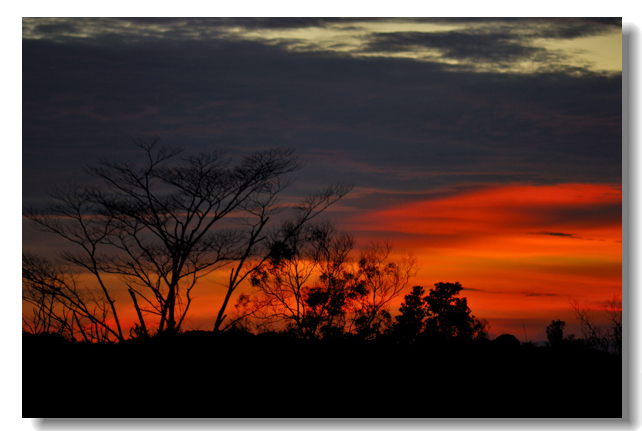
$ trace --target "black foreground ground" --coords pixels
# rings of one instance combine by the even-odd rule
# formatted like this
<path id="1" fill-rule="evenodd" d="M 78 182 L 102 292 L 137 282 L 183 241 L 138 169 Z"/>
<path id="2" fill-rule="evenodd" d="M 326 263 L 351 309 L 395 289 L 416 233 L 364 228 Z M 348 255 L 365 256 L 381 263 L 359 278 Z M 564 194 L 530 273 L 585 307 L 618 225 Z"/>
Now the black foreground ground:
<path id="1" fill-rule="evenodd" d="M 494 344 L 463 346 L 401 346 L 386 342 L 370 343 L 340 341 L 311 343 L 274 334 L 259 335 L 239 334 L 216 335 L 206 332 L 192 332 L 169 338 L 125 342 L 118 345 L 94 345 L 61 342 L 57 338 L 23 335 L 23 373 L 22 377 L 23 417 L 60 418 L 480 418 L 618 418 L 622 416 L 622 357 L 594 351 Z"/>

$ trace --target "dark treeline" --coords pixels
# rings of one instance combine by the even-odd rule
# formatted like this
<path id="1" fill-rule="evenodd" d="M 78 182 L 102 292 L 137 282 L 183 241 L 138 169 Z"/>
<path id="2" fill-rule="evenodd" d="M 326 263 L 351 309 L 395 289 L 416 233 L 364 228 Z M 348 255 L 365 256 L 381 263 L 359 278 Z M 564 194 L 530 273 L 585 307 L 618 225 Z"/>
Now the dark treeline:
<path id="1" fill-rule="evenodd" d="M 326 340 L 312 341 L 276 333 L 251 334 L 242 332 L 188 332 L 164 339 L 129 340 L 119 344 L 69 343 L 29 334 L 23 336 L 23 417 L 238 417 L 242 418 L 283 417 L 307 418 L 324 417 L 494 418 L 565 417 L 618 418 L 622 416 L 622 388 L 621 357 L 596 350 L 570 350 L 522 345 L 501 339 L 475 344 L 444 343 L 400 345 L 387 340 L 373 341 Z"/>
<path id="2" fill-rule="evenodd" d="M 125 340 L 119 343 L 72 342 L 56 334 L 23 334 L 23 416 L 28 417 L 342 417 L 412 417 L 416 418 L 525 417 L 617 418 L 622 416 L 622 358 L 620 354 L 601 349 L 589 340 L 563 336 L 563 321 L 553 321 L 547 329 L 549 342 L 544 346 L 522 343 L 508 333 L 489 341 L 481 323 L 471 315 L 464 298 L 454 298 L 461 288 L 460 283 L 437 283 L 426 296 L 418 285 L 406 297 L 392 327 L 375 338 L 356 334 L 331 334 L 318 338 L 304 337 L 294 331 L 267 331 L 256 334 L 240 328 L 224 331 L 191 331 Z"/>

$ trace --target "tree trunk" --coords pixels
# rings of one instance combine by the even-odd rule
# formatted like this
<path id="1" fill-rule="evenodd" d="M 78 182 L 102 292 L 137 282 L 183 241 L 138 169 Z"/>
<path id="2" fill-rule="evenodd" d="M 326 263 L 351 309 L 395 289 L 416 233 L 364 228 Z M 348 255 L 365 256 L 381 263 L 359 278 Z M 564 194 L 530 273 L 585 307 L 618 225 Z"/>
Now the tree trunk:
<path id="1" fill-rule="evenodd" d="M 175 292 L 176 286 L 170 286 L 170 287 L 166 303 L 167 303 L 167 331 L 172 332 L 176 331 L 175 312 L 175 305 L 176 299 Z"/>
<path id="2" fill-rule="evenodd" d="M 217 316 L 216 322 L 215 323 L 214 332 L 218 332 L 222 323 L 226 316 L 226 315 L 223 314 L 226 308 L 230 298 L 233 290 L 232 289 L 228 289 L 226 296 Z"/>
<path id="3" fill-rule="evenodd" d="M 129 292 L 132 298 L 140 323 L 141 333 L 145 336 L 149 335 L 143 318 L 143 317 L 135 296 L 135 293 L 130 287 Z"/>

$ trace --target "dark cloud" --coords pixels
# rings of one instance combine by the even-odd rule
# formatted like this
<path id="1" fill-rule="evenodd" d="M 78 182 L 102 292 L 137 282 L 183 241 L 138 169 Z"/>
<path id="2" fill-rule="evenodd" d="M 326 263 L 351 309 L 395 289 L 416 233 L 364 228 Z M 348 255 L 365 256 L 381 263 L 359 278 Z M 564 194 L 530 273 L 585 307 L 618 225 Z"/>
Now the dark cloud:
<path id="1" fill-rule="evenodd" d="M 473 288 L 467 287 L 463 287 L 462 290 L 470 291 L 483 292 L 489 292 L 485 289 Z"/>
<path id="2" fill-rule="evenodd" d="M 571 38 L 594 35 L 609 31 L 622 26 L 622 19 L 617 17 L 591 17 L 587 18 L 577 17 L 550 17 L 546 18 L 528 17 L 486 17 L 476 18 L 456 17 L 454 18 L 432 18 L 428 20 L 434 23 L 463 24 L 483 25 L 488 28 L 516 29 L 515 34 L 521 37 L 532 37 Z"/>
<path id="3" fill-rule="evenodd" d="M 520 40 L 507 33 L 484 33 L 451 31 L 430 33 L 420 32 L 408 32 L 376 33 L 370 36 L 370 40 L 365 49 L 366 51 L 387 52 L 432 48 L 440 50 L 447 58 L 462 59 L 492 61 L 514 61 L 518 59 L 530 58 L 536 54 L 545 52 L 542 48 L 537 48 L 523 45 Z"/>
<path id="4" fill-rule="evenodd" d="M 23 196 L 27 199 L 39 194 L 51 183 L 78 178 L 85 165 L 101 155 L 127 155 L 132 140 L 159 135 L 165 142 L 198 151 L 215 146 L 240 151 L 260 147 L 294 147 L 309 163 L 300 176 L 307 182 L 325 183 L 327 178 L 353 180 L 358 187 L 416 192 L 504 182 L 554 183 L 559 182 L 621 182 L 621 77 L 590 74 L 572 76 L 559 72 L 533 75 L 483 74 L 446 69 L 443 64 L 391 58 L 360 59 L 323 53 L 299 53 L 261 43 L 225 40 L 164 40 L 139 36 L 138 44 L 122 36 L 100 38 L 100 43 L 23 40 Z M 486 41 L 508 47 L 497 56 L 507 58 L 512 41 L 488 34 Z M 465 40 L 453 41 L 453 55 L 463 55 Z"/>
<path id="5" fill-rule="evenodd" d="M 307 18 L 303 17 L 286 17 L 276 18 L 224 18 L 216 21 L 217 23 L 232 26 L 239 26 L 248 29 L 287 29 L 296 28 L 319 27 L 325 27 L 332 24 L 371 21 L 379 20 L 376 18 L 333 18 L 311 17 Z"/>
<path id="6" fill-rule="evenodd" d="M 23 33 L 27 38 L 42 37 L 60 42 L 94 44 L 109 44 L 119 40 L 128 43 L 146 43 L 154 40 L 181 41 L 199 39 L 203 40 L 228 39 L 238 39 L 240 34 L 236 32 L 230 33 L 230 28 L 241 29 L 245 31 L 268 30 L 286 30 L 317 27 L 322 28 L 335 24 L 343 24 L 343 29 L 348 28 L 353 22 L 355 25 L 386 20 L 385 18 L 323 18 L 319 17 L 303 18 L 292 17 L 282 18 L 264 18 L 260 17 L 240 18 L 155 18 L 151 17 L 125 18 L 24 18 L 23 23 Z"/>
<path id="7" fill-rule="evenodd" d="M 65 21 L 67 22 L 53 23 L 48 23 L 36 25 L 34 31 L 35 34 L 50 36 L 62 33 L 65 34 L 75 34 L 80 33 L 81 29 L 79 27 L 77 22 Z"/>
<path id="8" fill-rule="evenodd" d="M 562 237 L 577 238 L 579 238 L 574 234 L 555 232 L 532 232 L 529 234 L 541 235 L 545 235 Z"/>
<path id="9" fill-rule="evenodd" d="M 587 227 L 606 226 L 614 226 L 621 223 L 622 213 L 621 204 L 597 204 L 577 205 L 570 207 L 563 206 L 559 207 L 533 208 L 523 210 L 523 217 L 528 217 L 532 220 L 538 222 L 540 226 L 571 226 L 579 229 Z"/>
<path id="10" fill-rule="evenodd" d="M 539 37 L 561 39 L 572 39 L 580 37 L 598 35 L 613 30 L 614 27 L 621 27 L 622 23 L 620 18 L 558 18 L 553 21 L 549 20 L 543 20 L 543 25 L 536 26 L 536 30 L 532 34 L 533 37 Z"/>
<path id="11" fill-rule="evenodd" d="M 558 294 L 552 293 L 547 293 L 527 292 L 521 292 L 522 294 L 523 295 L 527 297 L 551 297 L 558 296 Z"/>
<path id="12" fill-rule="evenodd" d="M 509 63 L 522 60 L 534 60 L 541 63 L 549 63 L 548 67 L 561 67 L 556 60 L 561 60 L 560 53 L 548 52 L 545 48 L 533 46 L 532 41 L 537 38 L 558 39 L 571 39 L 602 34 L 611 31 L 622 23 L 609 19 L 596 19 L 556 18 L 552 19 L 516 18 L 459 19 L 458 18 L 435 21 L 443 23 L 460 23 L 476 24 L 476 27 L 461 30 L 426 32 L 400 32 L 374 33 L 369 36 L 369 41 L 363 49 L 367 52 L 384 52 L 415 51 L 419 52 L 429 49 L 439 50 L 443 56 L 451 59 L 481 62 Z"/>
<path id="13" fill-rule="evenodd" d="M 270 18 L 262 17 L 228 17 L 226 18 L 119 18 L 115 20 L 125 21 L 137 25 L 145 26 L 162 25 L 169 27 L 182 27 L 189 29 L 193 32 L 199 30 L 204 33 L 209 33 L 213 30 L 221 30 L 233 27 L 240 28 L 247 30 L 276 30 L 306 28 L 317 27 L 326 27 L 330 25 L 340 23 L 365 22 L 369 19 L 347 18 L 300 17 L 274 17 Z"/>

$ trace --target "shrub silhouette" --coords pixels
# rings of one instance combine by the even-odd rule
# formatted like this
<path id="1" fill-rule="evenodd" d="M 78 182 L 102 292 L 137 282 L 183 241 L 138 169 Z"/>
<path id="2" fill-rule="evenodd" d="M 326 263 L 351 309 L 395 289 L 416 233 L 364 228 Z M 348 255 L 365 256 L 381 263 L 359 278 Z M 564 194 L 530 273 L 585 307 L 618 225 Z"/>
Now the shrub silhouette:
<path id="1" fill-rule="evenodd" d="M 510 334 L 502 334 L 496 338 L 493 342 L 496 346 L 502 349 L 516 349 L 521 347 L 521 343 L 514 335 Z"/>

